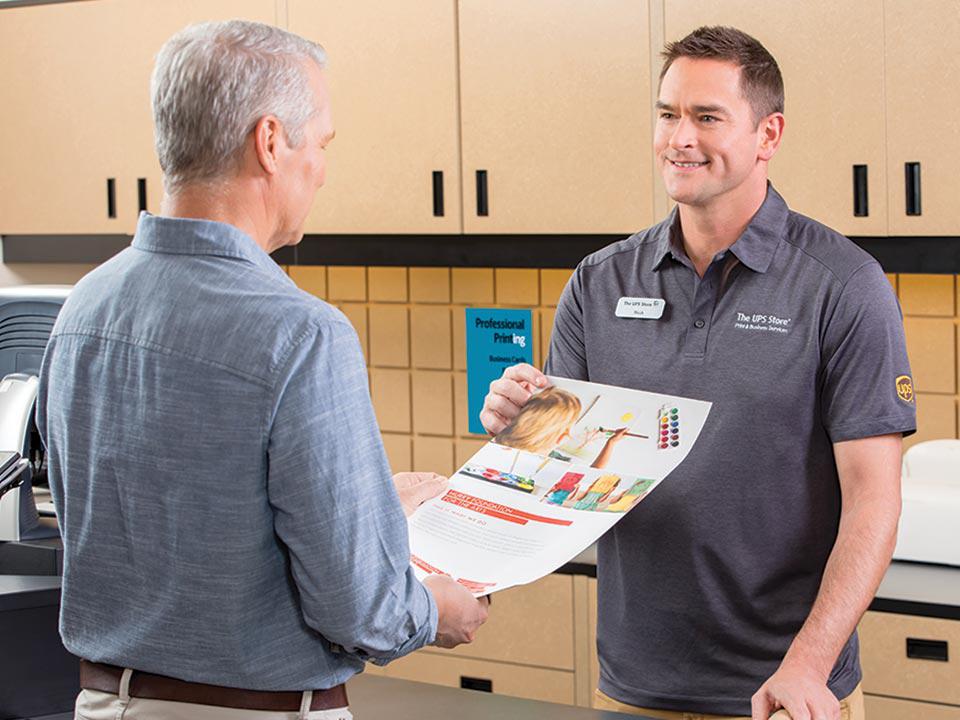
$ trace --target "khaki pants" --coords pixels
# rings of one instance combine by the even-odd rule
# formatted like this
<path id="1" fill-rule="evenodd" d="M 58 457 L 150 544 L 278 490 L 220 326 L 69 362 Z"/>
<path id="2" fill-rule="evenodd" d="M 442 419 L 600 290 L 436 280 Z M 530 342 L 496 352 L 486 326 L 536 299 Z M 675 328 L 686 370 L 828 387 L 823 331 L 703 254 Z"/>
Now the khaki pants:
<path id="1" fill-rule="evenodd" d="M 75 711 L 75 720 L 352 720 L 353 716 L 347 708 L 316 711 L 308 711 L 312 696 L 311 692 L 304 692 L 301 710 L 288 712 L 251 710 L 160 700 L 131 697 L 128 692 L 130 672 L 125 672 L 121 679 L 119 694 L 106 693 L 94 690 L 81 690 L 76 702 Z"/>
<path id="2" fill-rule="evenodd" d="M 609 710 L 627 714 L 643 715 L 670 720 L 752 720 L 748 717 L 739 717 L 660 710 L 638 707 L 619 702 L 602 693 L 599 689 L 595 691 L 593 707 L 597 709 Z M 841 720 L 865 720 L 864 702 L 862 689 L 859 684 L 851 694 L 841 701 Z M 786 712 L 781 710 L 771 716 L 771 720 L 789 720 L 789 716 Z"/>

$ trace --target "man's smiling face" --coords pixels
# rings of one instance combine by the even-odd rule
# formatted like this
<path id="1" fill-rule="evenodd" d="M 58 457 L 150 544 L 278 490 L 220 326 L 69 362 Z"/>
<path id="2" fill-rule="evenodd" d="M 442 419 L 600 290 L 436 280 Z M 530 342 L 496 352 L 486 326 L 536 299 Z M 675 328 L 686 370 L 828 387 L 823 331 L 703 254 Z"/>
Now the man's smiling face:
<path id="1" fill-rule="evenodd" d="M 758 123 L 750 104 L 741 91 L 739 68 L 732 63 L 718 60 L 681 57 L 673 62 L 663 77 L 658 98 L 654 149 L 666 189 L 670 197 L 678 203 L 705 208 L 737 190 L 756 172 L 767 173 L 759 160 L 763 137 L 763 122 Z"/>

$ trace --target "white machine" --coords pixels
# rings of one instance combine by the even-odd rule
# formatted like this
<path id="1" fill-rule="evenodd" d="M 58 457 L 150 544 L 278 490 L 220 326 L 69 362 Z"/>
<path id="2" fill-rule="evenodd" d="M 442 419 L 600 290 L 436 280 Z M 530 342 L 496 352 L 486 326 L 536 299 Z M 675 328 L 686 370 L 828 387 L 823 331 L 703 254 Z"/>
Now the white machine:
<path id="1" fill-rule="evenodd" d="M 896 548 L 894 554 L 895 559 L 960 566 L 960 439 L 946 439 L 923 442 L 911 447 L 904 455 L 902 477 L 902 511 Z"/>
<path id="2" fill-rule="evenodd" d="M 0 541 L 16 541 L 56 536 L 56 529 L 40 524 L 32 490 L 34 482 L 43 465 L 43 449 L 34 425 L 34 415 L 40 367 L 44 351 L 57 315 L 72 286 L 22 286 L 0 289 L 0 451 L 18 452 L 30 465 L 18 486 L 8 490 L 0 497 Z"/>

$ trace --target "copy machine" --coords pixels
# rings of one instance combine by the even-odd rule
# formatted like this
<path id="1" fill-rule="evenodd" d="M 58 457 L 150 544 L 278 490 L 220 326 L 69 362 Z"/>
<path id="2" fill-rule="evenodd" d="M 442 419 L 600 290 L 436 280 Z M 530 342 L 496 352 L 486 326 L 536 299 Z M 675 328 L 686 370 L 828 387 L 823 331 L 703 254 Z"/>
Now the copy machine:
<path id="1" fill-rule="evenodd" d="M 6 488 L 0 497 L 0 541 L 17 541 L 57 536 L 56 528 L 39 522 L 33 491 L 34 484 L 44 478 L 44 452 L 34 421 L 34 415 L 39 373 L 44 351 L 57 315 L 72 286 L 23 286 L 0 289 L 0 451 L 19 453 L 22 459 L 18 466 L 20 473 L 11 484 L 9 474 L 0 477 L 0 483 L 7 477 Z"/>

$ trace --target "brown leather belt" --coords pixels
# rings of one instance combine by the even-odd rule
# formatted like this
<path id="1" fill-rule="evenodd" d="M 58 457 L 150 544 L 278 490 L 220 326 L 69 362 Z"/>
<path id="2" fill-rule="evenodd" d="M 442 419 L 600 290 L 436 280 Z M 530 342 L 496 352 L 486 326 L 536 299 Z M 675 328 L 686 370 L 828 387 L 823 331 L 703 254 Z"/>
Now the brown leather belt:
<path id="1" fill-rule="evenodd" d="M 270 711 L 298 711 L 301 707 L 302 693 L 293 691 L 263 691 L 247 690 L 189 682 L 165 676 L 147 673 L 134 670 L 130 679 L 129 692 L 131 697 L 181 702 L 231 708 Z M 80 660 L 80 688 L 115 694 L 119 694 L 121 676 L 124 669 L 116 666 Z M 345 686 L 341 684 L 332 688 L 321 690 L 314 690 L 309 711 L 344 708 L 348 706 L 348 701 Z"/>

